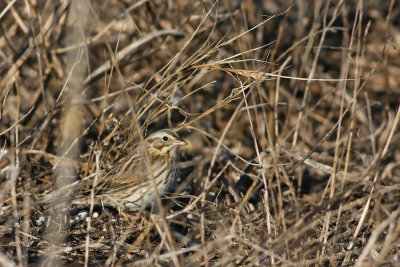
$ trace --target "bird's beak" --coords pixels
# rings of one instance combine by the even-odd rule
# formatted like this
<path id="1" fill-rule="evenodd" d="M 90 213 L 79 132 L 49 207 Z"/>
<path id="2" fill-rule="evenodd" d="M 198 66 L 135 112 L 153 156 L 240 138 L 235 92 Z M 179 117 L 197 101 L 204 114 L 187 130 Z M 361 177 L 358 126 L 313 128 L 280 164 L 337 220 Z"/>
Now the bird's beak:
<path id="1" fill-rule="evenodd" d="M 181 139 L 176 140 L 173 144 L 175 146 L 179 146 L 177 147 L 181 146 L 184 146 L 189 144 L 185 141 Z"/>

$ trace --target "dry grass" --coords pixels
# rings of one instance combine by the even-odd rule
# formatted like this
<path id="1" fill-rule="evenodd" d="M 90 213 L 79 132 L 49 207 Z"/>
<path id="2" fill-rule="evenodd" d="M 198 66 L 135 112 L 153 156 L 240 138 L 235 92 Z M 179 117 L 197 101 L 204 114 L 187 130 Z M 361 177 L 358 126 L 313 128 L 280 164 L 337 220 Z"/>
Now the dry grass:
<path id="1" fill-rule="evenodd" d="M 400 134 L 398 130 L 400 93 L 400 7 L 397 1 L 275 1 L 114 1 L 13 1 L 1 2 L 0 71 L 0 143 L 1 147 L 0 242 L 0 265 L 9 266 L 76 264 L 81 265 L 134 265 L 251 266 L 258 265 L 391 266 L 400 264 Z M 82 179 L 95 179 L 135 145 L 139 135 L 166 127 L 177 129 L 191 144 L 182 154 L 181 174 L 174 194 L 165 200 L 165 210 L 159 214 L 131 214 L 130 222 L 115 210 L 98 207 L 70 207 L 66 200 L 63 208 L 54 208 L 39 201 L 56 189 Z M 67 198 L 71 192 L 64 191 L 58 196 Z"/>

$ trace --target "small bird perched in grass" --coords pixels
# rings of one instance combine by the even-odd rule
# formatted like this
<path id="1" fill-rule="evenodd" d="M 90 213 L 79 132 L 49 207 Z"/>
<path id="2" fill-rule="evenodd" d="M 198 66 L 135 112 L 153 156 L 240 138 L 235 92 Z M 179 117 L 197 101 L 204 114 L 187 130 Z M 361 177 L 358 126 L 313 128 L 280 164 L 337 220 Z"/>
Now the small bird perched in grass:
<path id="1" fill-rule="evenodd" d="M 178 175 L 178 167 L 179 157 L 178 148 L 187 144 L 187 142 L 181 139 L 177 133 L 169 129 L 162 129 L 148 136 L 145 140 L 129 153 L 118 161 L 115 166 L 98 181 L 92 180 L 86 193 L 91 192 L 92 188 L 94 193 L 93 200 L 94 204 L 100 204 L 106 206 L 112 206 L 119 210 L 135 211 L 139 211 L 146 207 L 151 206 L 157 211 L 157 194 L 154 186 L 155 184 L 160 196 L 166 194 L 170 189 Z M 92 194 L 87 194 L 81 195 L 77 195 L 68 197 L 73 204 L 90 205 L 92 202 Z M 54 196 L 58 192 L 54 192 L 53 196 L 49 196 L 44 202 L 48 203 L 51 202 L 53 206 L 58 206 L 63 200 Z M 83 182 L 77 182 L 64 188 L 74 188 L 79 189 L 88 185 Z M 64 197 L 70 193 L 64 194 Z"/>
<path id="2" fill-rule="evenodd" d="M 178 134 L 169 129 L 163 129 L 152 134 L 147 137 L 143 145 L 139 145 L 126 156 L 117 162 L 114 168 L 101 179 L 94 187 L 95 192 L 94 199 L 94 203 L 100 203 L 107 206 L 112 206 L 119 209 L 125 209 L 129 211 L 137 211 L 147 206 L 153 206 L 157 205 L 157 199 L 154 185 L 154 181 L 160 196 L 168 192 L 176 178 L 178 171 L 178 165 L 179 157 L 178 148 L 187 144 L 187 142 L 181 139 Z M 89 204 L 91 200 L 89 195 L 84 198 L 77 198 L 71 201 L 75 204 Z"/>

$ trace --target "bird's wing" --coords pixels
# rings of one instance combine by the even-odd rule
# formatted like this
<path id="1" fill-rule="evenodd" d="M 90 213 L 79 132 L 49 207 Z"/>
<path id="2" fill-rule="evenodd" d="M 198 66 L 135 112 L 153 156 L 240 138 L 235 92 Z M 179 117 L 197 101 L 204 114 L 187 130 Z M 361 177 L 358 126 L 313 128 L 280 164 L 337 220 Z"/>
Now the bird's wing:
<path id="1" fill-rule="evenodd" d="M 142 160 L 141 156 L 136 149 L 126 157 L 117 163 L 115 168 L 105 175 L 97 185 L 95 185 L 96 194 L 106 193 L 110 193 L 127 188 L 135 187 L 135 186 L 143 183 L 148 180 L 148 172 L 146 167 Z"/>

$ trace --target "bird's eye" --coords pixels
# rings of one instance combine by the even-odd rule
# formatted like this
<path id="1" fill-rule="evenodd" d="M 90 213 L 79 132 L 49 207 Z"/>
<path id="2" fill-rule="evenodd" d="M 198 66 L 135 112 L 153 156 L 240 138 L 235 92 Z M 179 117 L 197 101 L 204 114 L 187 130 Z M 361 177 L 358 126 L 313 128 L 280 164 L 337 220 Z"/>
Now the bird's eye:
<path id="1" fill-rule="evenodd" d="M 163 141 L 168 141 L 168 137 L 166 136 L 164 136 L 163 139 Z"/>

